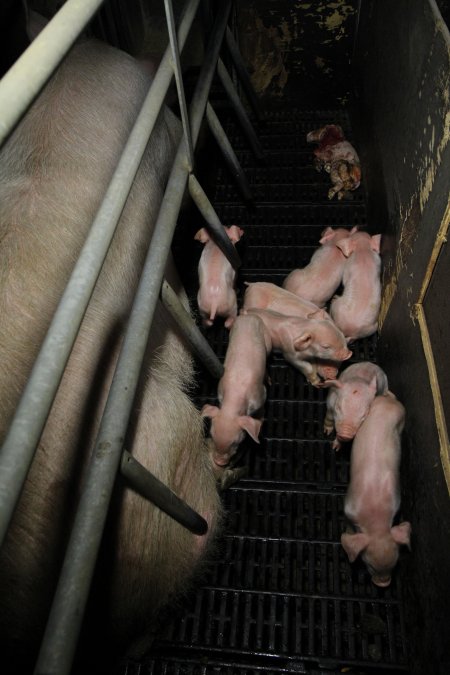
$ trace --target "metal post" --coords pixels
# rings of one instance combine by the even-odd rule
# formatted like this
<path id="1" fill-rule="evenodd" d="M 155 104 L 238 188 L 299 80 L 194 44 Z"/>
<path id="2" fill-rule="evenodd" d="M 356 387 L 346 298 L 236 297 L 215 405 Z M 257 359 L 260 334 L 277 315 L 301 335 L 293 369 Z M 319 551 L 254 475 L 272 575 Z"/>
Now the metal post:
<path id="1" fill-rule="evenodd" d="M 174 72 L 176 83 L 183 127 L 187 154 L 190 170 L 192 171 L 194 167 L 194 154 L 191 135 L 189 119 L 187 109 L 183 82 L 176 30 L 172 4 L 171 0 L 164 0 L 166 14 L 166 18 L 171 46 Z"/>
<path id="2" fill-rule="evenodd" d="M 123 152 L 118 165 L 57 309 L 32 371 L 0 453 L 0 546 L 4 538 L 42 432 L 84 314 L 147 144 L 169 86 L 173 74 L 170 62 L 170 47 L 168 47 Z M 180 44 L 184 45 L 200 0 L 189 0 L 180 27 Z"/>
<path id="3" fill-rule="evenodd" d="M 137 492 L 145 498 L 150 501 L 181 525 L 197 535 L 202 535 L 206 534 L 208 527 L 207 522 L 194 510 L 136 460 L 124 449 L 122 456 L 120 468 L 121 474 L 126 480 L 129 487 Z"/>
<path id="4" fill-rule="evenodd" d="M 251 190 L 244 171 L 241 166 L 228 138 L 214 110 L 208 101 L 206 109 L 206 116 L 209 127 L 218 144 L 228 166 L 237 183 L 245 202 L 253 202 Z"/>
<path id="5" fill-rule="evenodd" d="M 188 174 L 186 151 L 183 141 L 179 146 L 155 226 L 152 241 L 143 270 L 102 419 L 84 488 L 80 501 L 36 668 L 35 675 L 63 675 L 69 673 L 86 603 L 114 483 L 122 454 L 123 443 L 141 367 L 162 282 L 167 258 L 186 186 Z M 195 148 L 232 1 L 224 0 L 219 7 L 190 111 L 193 144 Z"/>
<path id="6" fill-rule="evenodd" d="M 176 322 L 184 336 L 212 376 L 219 379 L 223 376 L 223 367 L 216 355 L 190 315 L 180 301 L 178 297 L 166 280 L 164 280 L 161 289 L 161 299 L 164 305 Z"/>
<path id="7" fill-rule="evenodd" d="M 241 264 L 240 258 L 234 246 L 227 235 L 223 226 L 219 218 L 212 205 L 200 184 L 194 175 L 190 173 L 189 180 L 189 191 L 192 198 L 206 221 L 208 230 L 217 245 L 228 259 L 233 268 L 237 270 Z"/>
<path id="8" fill-rule="evenodd" d="M 11 132 L 21 117 L 35 98 L 58 65 L 104 0 L 68 0 L 4 76 L 0 83 L 0 147 Z"/>
<path id="9" fill-rule="evenodd" d="M 241 55 L 239 48 L 229 27 L 227 27 L 225 38 L 230 55 L 239 78 L 251 107 L 259 123 L 262 119 L 262 115 L 258 99 Z"/>
<path id="10" fill-rule="evenodd" d="M 262 147 L 245 110 L 240 100 L 230 76 L 223 63 L 220 58 L 217 65 L 217 71 L 218 75 L 234 109 L 244 132 L 257 159 L 264 159 L 265 157 Z"/>

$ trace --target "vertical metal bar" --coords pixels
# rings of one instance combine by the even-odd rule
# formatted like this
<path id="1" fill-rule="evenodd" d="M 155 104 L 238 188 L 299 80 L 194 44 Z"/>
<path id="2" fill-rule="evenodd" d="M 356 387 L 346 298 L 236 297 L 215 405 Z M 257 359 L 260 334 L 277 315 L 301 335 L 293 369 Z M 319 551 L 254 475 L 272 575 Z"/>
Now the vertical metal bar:
<path id="1" fill-rule="evenodd" d="M 188 160 L 191 172 L 194 167 L 194 156 L 189 119 L 186 103 L 178 45 L 172 4 L 172 0 L 164 0 L 166 14 L 166 18 L 168 29 L 172 53 L 174 71 L 182 120 Z"/>
<path id="2" fill-rule="evenodd" d="M 223 63 L 220 58 L 217 65 L 218 75 L 226 92 L 227 93 L 234 108 L 243 130 L 246 135 L 252 149 L 255 155 L 258 159 L 264 159 L 264 153 L 262 147 L 244 108 L 240 100 L 230 76 Z"/>
<path id="3" fill-rule="evenodd" d="M 240 81 L 242 85 L 252 109 L 258 121 L 262 121 L 262 115 L 259 102 L 254 89 L 249 75 L 241 55 L 239 48 L 229 27 L 227 27 L 225 38 L 229 52 Z"/>
<path id="4" fill-rule="evenodd" d="M 162 282 L 167 258 L 186 186 L 188 174 L 186 152 L 183 141 L 179 147 L 154 229 L 153 236 L 128 324 L 93 453 L 92 460 L 81 497 L 58 585 L 46 629 L 36 669 L 35 675 L 65 675 L 69 672 L 87 599 L 111 495 L 120 462 L 125 434 Z M 217 15 L 190 110 L 193 143 L 195 148 L 232 1 L 226 0 L 219 4 Z"/>
<path id="5" fill-rule="evenodd" d="M 253 200 L 250 187 L 244 171 L 241 166 L 229 140 L 214 110 L 208 101 L 206 109 L 206 116 L 209 127 L 218 144 L 220 149 L 231 172 L 237 183 L 245 202 L 252 202 Z"/>
<path id="6" fill-rule="evenodd" d="M 161 289 L 161 299 L 164 305 L 176 322 L 184 336 L 209 372 L 213 377 L 220 379 L 223 374 L 223 367 L 216 355 L 190 315 L 180 301 L 178 297 L 166 280 L 164 280 Z"/>
<path id="7" fill-rule="evenodd" d="M 0 546 L 5 535 L 53 401 L 88 303 L 119 219 L 173 74 L 170 62 L 170 48 L 168 47 L 123 152 L 104 199 L 97 214 L 69 281 L 56 311 L 50 327 L 34 366 L 0 453 Z M 189 0 L 180 27 L 180 44 L 184 44 L 200 0 Z"/>
<path id="8" fill-rule="evenodd" d="M 77 38 L 104 0 L 68 0 L 4 76 L 0 83 L 0 147 L 25 112 Z"/>
<path id="9" fill-rule="evenodd" d="M 193 173 L 189 175 L 189 191 L 192 198 L 200 211 L 206 222 L 209 230 L 215 242 L 227 258 L 234 269 L 238 269 L 241 264 L 240 258 L 234 246 L 227 235 L 221 222 L 216 212 L 200 184 Z"/>

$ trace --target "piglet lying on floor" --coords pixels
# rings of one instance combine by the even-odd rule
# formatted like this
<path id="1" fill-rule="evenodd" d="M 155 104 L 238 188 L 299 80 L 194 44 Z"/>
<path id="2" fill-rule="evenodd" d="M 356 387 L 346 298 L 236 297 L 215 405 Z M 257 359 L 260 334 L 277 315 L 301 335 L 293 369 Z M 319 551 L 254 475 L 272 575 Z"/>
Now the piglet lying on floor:
<path id="1" fill-rule="evenodd" d="M 267 354 L 272 350 L 272 342 L 263 322 L 257 315 L 240 316 L 235 319 L 230 336 L 224 364 L 224 373 L 218 385 L 218 396 L 220 407 L 207 404 L 203 406 L 201 416 L 211 418 L 211 436 L 214 442 L 213 461 L 217 466 L 226 466 L 243 440 L 246 432 L 257 442 L 262 423 L 261 419 L 252 416 L 253 414 L 260 415 L 266 399 L 266 389 L 264 385 Z"/>
<path id="2" fill-rule="evenodd" d="M 237 301 L 235 287 L 236 272 L 222 251 L 212 239 L 206 229 L 202 228 L 196 234 L 194 238 L 205 244 L 199 263 L 198 269 L 200 286 L 197 297 L 198 306 L 205 326 L 212 326 L 216 316 L 226 317 L 225 326 L 230 329 L 237 315 Z M 245 232 L 237 226 L 224 227 L 227 234 L 233 244 L 237 243 Z"/>
<path id="3" fill-rule="evenodd" d="M 400 544 L 410 545 L 411 526 L 409 522 L 403 522 L 395 526 L 391 525 L 400 505 L 399 468 L 401 452 L 401 434 L 404 426 L 405 412 L 404 407 L 390 391 L 384 395 L 376 397 L 371 405 L 369 414 L 358 431 L 353 442 L 351 455 L 350 482 L 345 501 L 344 512 L 353 527 L 354 532 L 342 533 L 341 543 L 352 563 L 360 553 L 374 584 L 383 587 L 390 585 L 392 571 L 398 560 Z"/>
<path id="4" fill-rule="evenodd" d="M 315 168 L 319 171 L 323 168 L 329 173 L 333 186 L 328 193 L 328 198 L 332 199 L 336 193 L 339 200 L 346 196 L 347 192 L 352 191 L 359 187 L 361 178 L 361 169 L 359 157 L 351 144 L 345 139 L 342 128 L 338 125 L 327 125 L 308 133 L 306 139 L 308 143 L 317 142 L 318 146 L 314 151 L 315 158 L 314 163 Z"/>

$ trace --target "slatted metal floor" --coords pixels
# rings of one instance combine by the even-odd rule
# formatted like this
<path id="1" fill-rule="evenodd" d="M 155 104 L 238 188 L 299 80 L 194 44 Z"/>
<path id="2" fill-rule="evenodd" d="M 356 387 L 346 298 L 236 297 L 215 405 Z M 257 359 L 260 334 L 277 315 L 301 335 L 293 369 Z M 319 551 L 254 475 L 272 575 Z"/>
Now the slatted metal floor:
<path id="1" fill-rule="evenodd" d="M 270 379 L 260 446 L 247 438 L 240 463 L 248 466 L 248 475 L 223 493 L 227 517 L 215 561 L 204 583 L 182 603 L 172 621 L 165 626 L 147 657 L 140 663 L 127 663 L 122 675 L 191 674 L 249 675 L 259 673 L 303 673 L 346 672 L 371 674 L 408 672 L 399 571 L 388 589 L 375 587 L 362 563 L 350 564 L 339 542 L 344 524 L 343 503 L 349 472 L 349 447 L 336 454 L 323 433 L 326 391 L 315 389 L 277 354 L 270 355 L 268 365 Z M 257 163 L 231 117 L 226 129 L 251 185 L 256 208 L 243 207 L 238 191 L 225 167 L 219 169 L 214 204 L 224 225 L 239 224 L 246 232 L 239 246 L 243 264 L 239 274 L 238 297 L 241 301 L 245 281 L 266 280 L 280 285 L 290 270 L 308 263 L 325 226 L 367 226 L 363 185 L 350 201 L 328 201 L 329 176 L 313 170 L 311 149 L 305 141 L 307 131 L 327 123 L 338 122 L 351 139 L 351 131 L 345 111 L 296 111 L 267 113 L 256 129 L 266 154 L 266 163 Z M 377 359 L 376 336 L 355 343 L 351 362 Z M 221 360 L 225 355 L 229 333 L 219 324 L 204 333 Z M 217 382 L 201 371 L 196 403 L 216 402 Z M 201 247 L 193 254 L 195 262 L 187 279 L 194 304 L 196 292 L 196 266 Z M 184 259 L 188 256 L 185 240 L 182 246 Z"/>

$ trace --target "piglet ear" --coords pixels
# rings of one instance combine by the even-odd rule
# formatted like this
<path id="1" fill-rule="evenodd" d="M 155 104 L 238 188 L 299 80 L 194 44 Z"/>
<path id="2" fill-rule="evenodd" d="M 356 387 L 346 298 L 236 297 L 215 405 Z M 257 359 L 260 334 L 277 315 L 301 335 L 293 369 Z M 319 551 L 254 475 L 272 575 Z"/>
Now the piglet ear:
<path id="1" fill-rule="evenodd" d="M 327 227 L 321 234 L 321 238 L 319 241 L 320 245 L 325 243 L 334 237 L 335 232 L 334 231 L 331 227 Z"/>
<path id="2" fill-rule="evenodd" d="M 351 235 L 357 232 L 358 232 L 358 226 L 355 226 L 350 230 L 349 235 Z"/>
<path id="3" fill-rule="evenodd" d="M 380 253 L 381 238 L 381 234 L 376 234 L 378 235 L 373 235 L 371 238 L 371 247 L 375 252 Z"/>
<path id="4" fill-rule="evenodd" d="M 293 342 L 293 344 L 295 351 L 302 351 L 308 348 L 312 340 L 312 337 L 310 333 L 304 333 L 296 338 Z"/>
<path id="5" fill-rule="evenodd" d="M 208 417 L 212 419 L 212 418 L 216 417 L 219 412 L 220 409 L 216 406 L 214 406 L 209 404 L 205 404 L 202 409 L 201 412 L 201 416 L 204 417 Z"/>
<path id="6" fill-rule="evenodd" d="M 239 416 L 238 419 L 238 423 L 241 428 L 247 432 L 256 443 L 260 443 L 258 438 L 262 424 L 262 420 L 254 418 L 250 416 Z"/>
<path id="7" fill-rule="evenodd" d="M 369 538 L 366 534 L 362 533 L 348 534 L 350 533 L 343 533 L 341 536 L 341 543 L 348 556 L 350 562 L 352 563 L 358 556 L 367 546 L 369 542 Z"/>
<path id="8" fill-rule="evenodd" d="M 228 236 L 233 243 L 237 243 L 243 235 L 244 231 L 236 225 L 232 225 L 231 227 L 225 228 Z"/>
<path id="9" fill-rule="evenodd" d="M 354 248 L 353 243 L 350 238 L 345 238 L 335 243 L 337 244 L 335 245 L 341 250 L 345 257 L 349 257 L 353 251 Z"/>
<path id="10" fill-rule="evenodd" d="M 376 395 L 377 389 L 377 379 L 375 374 L 369 384 L 369 391 Z"/>
<path id="11" fill-rule="evenodd" d="M 342 385 L 340 381 L 336 379 L 332 380 L 326 380 L 321 383 L 321 388 L 332 388 L 330 387 L 342 388 Z"/>
<path id="12" fill-rule="evenodd" d="M 394 541 L 400 545 L 406 545 L 410 549 L 410 545 L 411 525 L 409 522 L 405 521 L 396 526 L 391 528 L 391 533 Z"/>
<path id="13" fill-rule="evenodd" d="M 208 242 L 210 239 L 210 237 L 206 229 L 207 228 L 200 228 L 202 229 L 198 230 L 194 237 L 194 239 L 199 241 L 204 244 Z"/>

